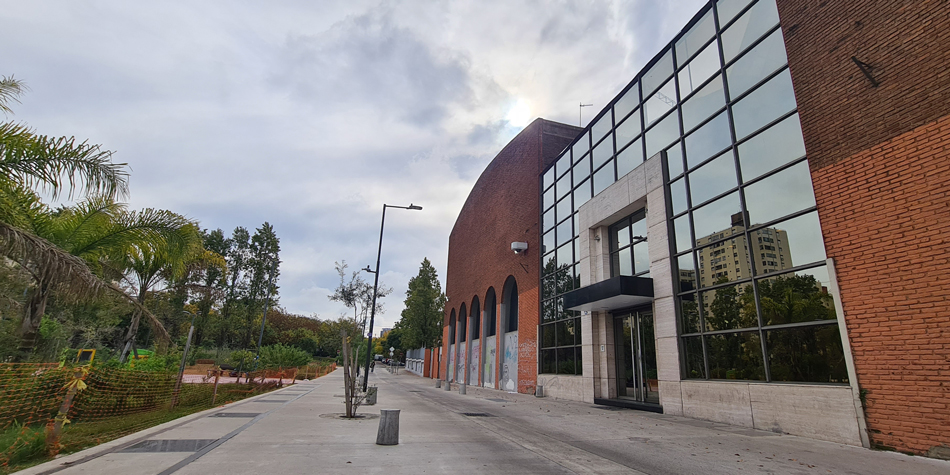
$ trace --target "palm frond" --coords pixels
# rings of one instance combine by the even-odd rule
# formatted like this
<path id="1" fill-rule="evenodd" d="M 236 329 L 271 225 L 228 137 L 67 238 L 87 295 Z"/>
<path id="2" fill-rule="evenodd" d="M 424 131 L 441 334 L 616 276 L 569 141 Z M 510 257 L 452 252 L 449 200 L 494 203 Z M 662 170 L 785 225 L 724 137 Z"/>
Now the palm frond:
<path id="1" fill-rule="evenodd" d="M 13 111 L 9 108 L 8 103 L 15 102 L 19 103 L 19 96 L 28 89 L 25 83 L 16 79 L 12 75 L 8 77 L 6 76 L 0 77 L 0 110 L 6 114 L 12 114 Z"/>
<path id="2" fill-rule="evenodd" d="M 0 253 L 24 267 L 34 267 L 40 269 L 43 275 L 52 279 L 53 288 L 66 298 L 72 300 L 84 300 L 100 296 L 104 290 L 112 291 L 131 303 L 143 313 L 152 323 L 159 338 L 169 341 L 170 336 L 157 317 L 135 299 L 114 284 L 102 280 L 91 271 L 84 260 L 61 249 L 52 243 L 25 230 L 0 222 Z"/>
<path id="3" fill-rule="evenodd" d="M 6 176 L 27 187 L 38 187 L 43 191 L 49 191 L 55 199 L 65 187 L 69 198 L 75 197 L 76 190 L 82 188 L 86 194 L 103 194 L 109 196 L 128 196 L 128 179 L 127 164 L 111 162 L 112 151 L 104 150 L 98 145 L 90 144 L 86 141 L 77 143 L 75 137 L 52 138 L 44 135 L 37 135 L 25 125 L 9 122 L 0 124 L 0 170 Z"/>

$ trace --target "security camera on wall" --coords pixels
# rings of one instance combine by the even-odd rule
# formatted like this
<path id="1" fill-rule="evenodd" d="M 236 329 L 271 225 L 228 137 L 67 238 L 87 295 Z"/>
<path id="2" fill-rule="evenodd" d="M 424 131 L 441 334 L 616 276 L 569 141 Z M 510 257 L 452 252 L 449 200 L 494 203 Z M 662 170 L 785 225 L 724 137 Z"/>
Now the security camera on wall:
<path id="1" fill-rule="evenodd" d="M 514 253 L 518 255 L 522 254 L 526 252 L 528 248 L 528 244 L 525 242 L 511 242 L 511 248 Z"/>

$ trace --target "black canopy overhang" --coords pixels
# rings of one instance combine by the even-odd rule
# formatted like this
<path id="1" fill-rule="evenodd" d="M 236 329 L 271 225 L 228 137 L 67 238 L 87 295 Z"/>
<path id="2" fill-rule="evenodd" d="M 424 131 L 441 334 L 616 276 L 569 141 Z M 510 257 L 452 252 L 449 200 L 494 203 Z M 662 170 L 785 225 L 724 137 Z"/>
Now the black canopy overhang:
<path id="1" fill-rule="evenodd" d="M 652 278 L 627 276 L 618 276 L 570 292 L 564 295 L 564 308 L 568 310 L 587 311 L 620 309 L 653 302 L 653 283 Z"/>

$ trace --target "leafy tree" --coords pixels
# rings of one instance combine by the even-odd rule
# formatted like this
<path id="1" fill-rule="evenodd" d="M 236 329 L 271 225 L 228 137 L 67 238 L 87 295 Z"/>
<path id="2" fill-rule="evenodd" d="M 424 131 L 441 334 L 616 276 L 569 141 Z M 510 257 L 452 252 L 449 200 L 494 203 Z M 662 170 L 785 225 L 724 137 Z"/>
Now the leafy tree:
<path id="1" fill-rule="evenodd" d="M 436 270 L 426 257 L 422 262 L 418 275 L 410 279 L 406 295 L 405 308 L 401 314 L 401 319 L 398 325 L 404 330 L 403 338 L 407 347 L 412 348 L 424 347 L 429 348 L 434 348 L 440 345 L 442 333 L 442 324 L 446 299 L 441 287 Z"/>
<path id="2" fill-rule="evenodd" d="M 250 258 L 250 235 L 246 228 L 238 226 L 232 233 L 232 237 L 225 242 L 227 249 L 225 254 L 228 270 L 225 301 L 217 334 L 217 346 L 221 347 L 227 344 L 229 335 L 232 329 L 232 318 L 235 311 L 235 307 L 240 300 L 245 300 L 247 288 L 247 274 Z"/>
<path id="3" fill-rule="evenodd" d="M 361 271 L 354 271 L 347 282 L 346 277 L 346 270 L 348 266 L 345 261 L 335 263 L 335 268 L 340 278 L 340 283 L 333 293 L 329 296 L 329 300 L 339 302 L 349 308 L 353 308 L 354 314 L 353 319 L 360 327 L 360 335 L 364 332 L 366 323 L 372 306 L 374 289 L 372 285 L 362 279 Z M 383 314 L 383 306 L 382 299 L 392 293 L 392 289 L 380 284 L 376 291 L 376 315 Z"/>

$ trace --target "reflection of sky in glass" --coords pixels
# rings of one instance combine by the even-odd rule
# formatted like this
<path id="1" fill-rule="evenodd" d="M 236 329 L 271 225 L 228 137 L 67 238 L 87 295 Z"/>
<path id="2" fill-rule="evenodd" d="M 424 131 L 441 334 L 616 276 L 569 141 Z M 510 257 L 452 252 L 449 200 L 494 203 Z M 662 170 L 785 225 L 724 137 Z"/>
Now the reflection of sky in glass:
<path id="1" fill-rule="evenodd" d="M 592 154 L 593 168 L 596 168 L 608 160 L 613 154 L 613 143 L 609 137 L 595 146 Z"/>
<path id="2" fill-rule="evenodd" d="M 622 148 L 628 143 L 638 136 L 641 131 L 639 114 L 633 114 L 617 126 L 615 134 L 618 148 Z"/>
<path id="3" fill-rule="evenodd" d="M 575 208 L 578 209 L 591 198 L 591 192 L 589 180 L 585 180 L 579 187 L 574 190 L 574 196 L 573 194 Z"/>
<path id="4" fill-rule="evenodd" d="M 553 208 L 544 213 L 543 218 L 543 227 L 545 230 L 550 228 L 554 226 L 555 222 L 555 213 Z"/>
<path id="5" fill-rule="evenodd" d="M 779 22 L 778 11 L 774 0 L 761 0 L 721 34 L 722 48 L 727 63 Z"/>
<path id="6" fill-rule="evenodd" d="M 715 112 L 721 109 L 725 106 L 725 96 L 721 77 L 718 77 L 698 91 L 685 102 L 682 107 L 683 124 L 684 130 L 688 131 L 692 129 Z"/>
<path id="7" fill-rule="evenodd" d="M 561 245 L 569 240 L 573 237 L 572 226 L 572 220 L 566 220 L 557 226 L 557 245 Z"/>
<path id="8" fill-rule="evenodd" d="M 557 182 L 555 186 L 556 190 L 556 197 L 559 199 L 566 195 L 571 189 L 571 174 L 569 173 L 561 177 Z"/>
<path id="9" fill-rule="evenodd" d="M 732 143 L 727 113 L 724 111 L 691 134 L 685 138 L 687 162 L 689 167 L 693 167 L 705 160 L 720 152 Z"/>
<path id="10" fill-rule="evenodd" d="M 672 49 L 668 49 L 665 53 L 651 68 L 642 78 L 641 81 L 644 96 L 648 96 L 672 74 L 673 70 L 672 53 Z"/>
<path id="11" fill-rule="evenodd" d="M 694 225 L 694 231 L 697 239 L 701 239 L 710 235 L 731 229 L 731 216 L 740 212 L 739 195 L 735 192 L 720 199 L 693 211 Z"/>
<path id="12" fill-rule="evenodd" d="M 685 180 L 684 178 L 680 178 L 680 179 L 670 184 L 670 188 L 673 214 L 678 214 L 681 212 L 686 210 L 687 206 L 687 200 Z"/>
<path id="13" fill-rule="evenodd" d="M 644 241 L 633 246 L 634 252 L 635 272 L 638 273 L 649 271 L 649 267 L 648 244 Z"/>
<path id="14" fill-rule="evenodd" d="M 804 156 L 805 152 L 799 117 L 796 113 L 738 146 L 739 159 L 743 180 L 748 181 L 789 162 Z"/>
<path id="15" fill-rule="evenodd" d="M 572 213 L 571 201 L 570 197 L 566 197 L 557 203 L 556 207 L 557 217 L 556 215 L 557 221 L 561 221 L 567 217 Z"/>
<path id="16" fill-rule="evenodd" d="M 719 71 L 721 66 L 717 44 L 713 42 L 705 48 L 705 50 L 697 56 L 683 69 L 679 71 L 677 76 L 680 90 L 680 97 L 684 98 L 697 88 L 711 76 Z"/>
<path id="17" fill-rule="evenodd" d="M 584 133 L 585 137 L 578 140 L 572 147 L 572 153 L 575 161 L 581 157 L 585 153 L 589 150 L 590 145 L 587 138 L 590 134 L 585 134 Z"/>
<path id="18" fill-rule="evenodd" d="M 738 97 L 755 84 L 779 68 L 786 64 L 786 54 L 781 29 L 774 32 L 760 44 L 746 54 L 727 69 L 729 88 L 731 97 Z"/>
<path id="19" fill-rule="evenodd" d="M 643 155 L 642 146 L 640 140 L 636 140 L 629 146 L 618 154 L 617 159 L 618 177 L 622 177 L 631 171 L 637 166 L 643 162 Z"/>
<path id="20" fill-rule="evenodd" d="M 705 43 L 715 34 L 715 26 L 711 8 L 695 25 L 676 42 L 675 48 L 678 64 L 682 64 L 700 48 Z"/>
<path id="21" fill-rule="evenodd" d="M 676 251 L 681 252 L 691 248 L 691 239 L 689 229 L 689 215 L 684 215 L 674 220 L 674 234 Z"/>
<path id="22" fill-rule="evenodd" d="M 550 251 L 554 249 L 556 244 L 555 245 L 554 230 L 548 232 L 543 235 L 543 246 L 542 253 Z"/>
<path id="23" fill-rule="evenodd" d="M 787 69 L 742 99 L 733 106 L 733 115 L 737 139 L 741 139 L 786 113 L 796 108 L 795 98 L 789 71 Z"/>
<path id="24" fill-rule="evenodd" d="M 546 209 L 550 207 L 554 204 L 554 188 L 552 187 L 543 193 L 543 209 Z"/>
<path id="25" fill-rule="evenodd" d="M 752 223 L 764 223 L 816 205 L 807 161 L 804 161 L 745 188 L 746 205 Z"/>
<path id="26" fill-rule="evenodd" d="M 694 204 L 700 204 L 737 186 L 737 180 L 732 152 L 726 152 L 703 166 L 689 173 L 692 200 Z"/>
<path id="27" fill-rule="evenodd" d="M 679 128 L 678 114 L 675 110 L 646 133 L 646 142 L 647 158 L 649 159 L 669 145 L 680 137 Z"/>
<path id="28" fill-rule="evenodd" d="M 605 189 L 614 182 L 614 170 L 611 162 L 609 163 L 594 174 L 594 194 L 596 195 Z"/>
<path id="29" fill-rule="evenodd" d="M 592 140 L 596 142 L 609 133 L 613 125 L 610 110 L 603 114 L 591 128 Z"/>
<path id="30" fill-rule="evenodd" d="M 775 228 L 786 231 L 788 235 L 789 245 L 792 262 L 796 265 L 802 265 L 825 260 L 826 256 L 819 222 L 817 212 L 812 212 L 802 216 L 773 225 Z"/>
<path id="31" fill-rule="evenodd" d="M 668 159 L 667 165 L 668 169 L 669 177 L 675 177 L 683 172 L 683 159 L 682 148 L 680 147 L 680 143 L 675 144 L 666 151 Z"/>
<path id="32" fill-rule="evenodd" d="M 543 188 L 548 188 L 552 183 L 553 185 L 554 177 L 554 168 L 552 168 L 543 174 Z"/>
<path id="33" fill-rule="evenodd" d="M 720 0 L 716 2 L 719 19 L 721 25 L 725 25 L 730 20 L 735 17 L 735 15 L 751 2 L 751 0 Z"/>
<path id="34" fill-rule="evenodd" d="M 565 154 L 565 155 L 558 159 L 556 163 L 554 168 L 557 176 L 559 177 L 569 170 L 571 164 L 569 155 Z"/>
<path id="35" fill-rule="evenodd" d="M 669 111 L 674 108 L 677 103 L 674 81 L 669 81 L 658 91 L 646 101 L 644 106 L 645 116 L 645 125 L 648 126 L 653 123 Z"/>
<path id="36" fill-rule="evenodd" d="M 627 92 L 614 104 L 614 112 L 615 116 L 618 121 L 622 119 L 634 109 L 639 103 L 639 92 L 637 84 L 633 84 Z"/>

